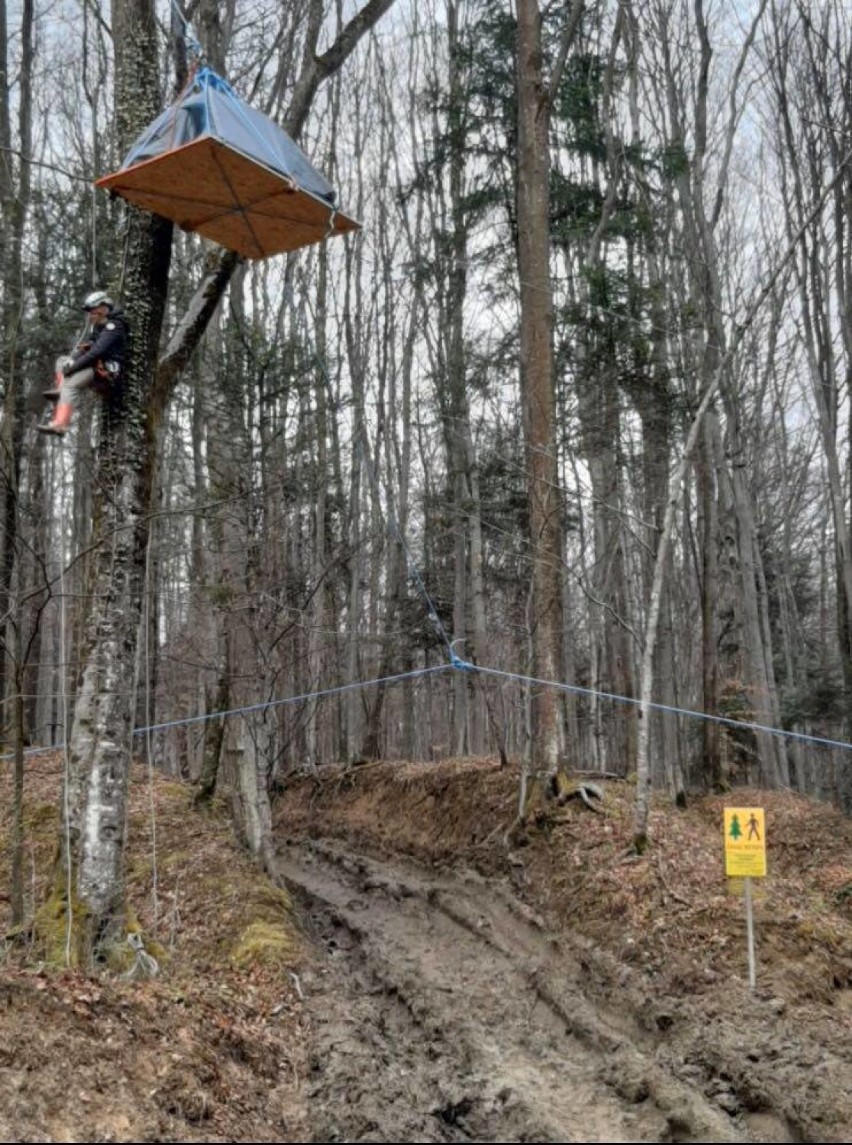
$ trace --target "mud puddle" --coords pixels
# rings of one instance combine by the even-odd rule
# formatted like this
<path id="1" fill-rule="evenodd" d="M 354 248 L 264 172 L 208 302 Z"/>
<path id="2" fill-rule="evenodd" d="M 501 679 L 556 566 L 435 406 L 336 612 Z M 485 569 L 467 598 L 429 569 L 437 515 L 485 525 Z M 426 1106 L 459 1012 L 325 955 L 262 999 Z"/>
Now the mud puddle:
<path id="1" fill-rule="evenodd" d="M 281 848 L 282 872 L 300 898 L 308 927 L 324 954 L 304 985 L 314 1039 L 307 1093 L 313 1141 L 635 1142 L 792 1140 L 778 1124 L 762 1137 L 659 1062 L 627 1015 L 595 1006 L 584 989 L 582 968 L 567 949 L 551 940 L 523 907 L 473 873 L 459 878 L 439 876 L 399 863 L 373 861 L 330 842 L 306 841 Z"/>

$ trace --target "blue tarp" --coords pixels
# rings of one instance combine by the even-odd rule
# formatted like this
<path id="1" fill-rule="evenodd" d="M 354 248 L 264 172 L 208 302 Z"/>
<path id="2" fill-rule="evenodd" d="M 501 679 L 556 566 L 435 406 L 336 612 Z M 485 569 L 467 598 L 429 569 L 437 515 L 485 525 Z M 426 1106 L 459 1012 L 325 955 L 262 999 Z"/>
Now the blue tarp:
<path id="1" fill-rule="evenodd" d="M 121 164 L 122 171 L 206 136 L 212 137 L 272 171 L 291 179 L 302 189 L 334 205 L 335 193 L 330 183 L 315 169 L 301 150 L 275 122 L 246 103 L 225 80 L 206 66 L 198 72 L 179 99 L 151 124 L 133 146 Z"/>
<path id="2" fill-rule="evenodd" d="M 131 148 L 120 169 L 97 180 L 96 185 L 127 200 L 137 207 L 170 219 L 187 232 L 196 233 L 247 258 L 265 258 L 360 229 L 359 224 L 339 209 L 333 188 L 282 129 L 267 116 L 251 108 L 214 72 L 205 67 L 195 75 L 175 103 L 156 119 Z"/>

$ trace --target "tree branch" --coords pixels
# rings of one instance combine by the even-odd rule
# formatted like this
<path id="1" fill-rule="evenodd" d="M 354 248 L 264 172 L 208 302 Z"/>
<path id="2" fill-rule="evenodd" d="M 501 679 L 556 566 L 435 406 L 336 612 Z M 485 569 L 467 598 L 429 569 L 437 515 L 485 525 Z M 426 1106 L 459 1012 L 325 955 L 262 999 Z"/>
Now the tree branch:
<path id="1" fill-rule="evenodd" d="M 391 7 L 395 0 L 369 0 L 364 8 L 345 25 L 332 45 L 323 55 L 305 61 L 285 121 L 285 128 L 292 137 L 298 137 L 319 86 L 337 71 L 351 54 L 361 39 Z"/>
<path id="2" fill-rule="evenodd" d="M 559 51 L 551 76 L 548 93 L 548 100 L 552 107 L 565 70 L 569 53 L 572 46 L 582 17 L 584 13 L 584 0 L 573 0 L 567 23 L 560 42 Z"/>
<path id="3" fill-rule="evenodd" d="M 230 249 L 211 253 L 205 273 L 176 328 L 163 355 L 158 363 L 151 400 L 152 407 L 159 412 L 163 410 L 181 374 L 208 325 L 240 260 L 240 256 Z"/>
<path id="4" fill-rule="evenodd" d="M 162 413 L 182 373 L 206 329 L 240 261 L 240 257 L 230 250 L 223 250 L 210 257 L 206 271 L 174 333 L 157 369 L 151 401 L 151 410 L 155 418 Z M 285 128 L 290 136 L 297 140 L 320 85 L 337 71 L 352 53 L 361 39 L 391 7 L 395 0 L 369 0 L 364 8 L 346 24 L 331 47 L 320 57 L 314 56 L 311 44 L 315 45 L 319 30 L 316 22 L 312 21 L 301 75 L 297 81 L 292 101 L 285 119 Z"/>

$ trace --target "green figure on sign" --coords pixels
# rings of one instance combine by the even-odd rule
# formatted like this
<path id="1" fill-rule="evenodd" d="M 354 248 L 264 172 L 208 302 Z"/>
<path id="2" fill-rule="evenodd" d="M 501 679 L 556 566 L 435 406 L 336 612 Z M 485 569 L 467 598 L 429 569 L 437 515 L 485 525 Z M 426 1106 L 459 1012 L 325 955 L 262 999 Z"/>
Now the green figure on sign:
<path id="1" fill-rule="evenodd" d="M 734 814 L 731 819 L 730 829 L 729 833 L 731 838 L 738 840 L 742 835 L 742 830 L 738 820 L 738 816 Z"/>

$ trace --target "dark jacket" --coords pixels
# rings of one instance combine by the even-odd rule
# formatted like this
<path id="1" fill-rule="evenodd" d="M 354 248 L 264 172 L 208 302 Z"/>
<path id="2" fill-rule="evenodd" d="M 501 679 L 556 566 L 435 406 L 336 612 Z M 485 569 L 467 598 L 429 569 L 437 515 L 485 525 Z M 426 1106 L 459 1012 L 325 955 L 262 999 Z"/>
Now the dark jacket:
<path id="1" fill-rule="evenodd" d="M 74 356 L 70 365 L 64 368 L 65 377 L 90 367 L 97 368 L 98 363 L 102 363 L 105 373 L 112 377 L 122 376 L 127 352 L 128 326 L 122 311 L 112 307 L 102 326 L 95 328 L 95 339 L 87 348 L 83 349 Z"/>

